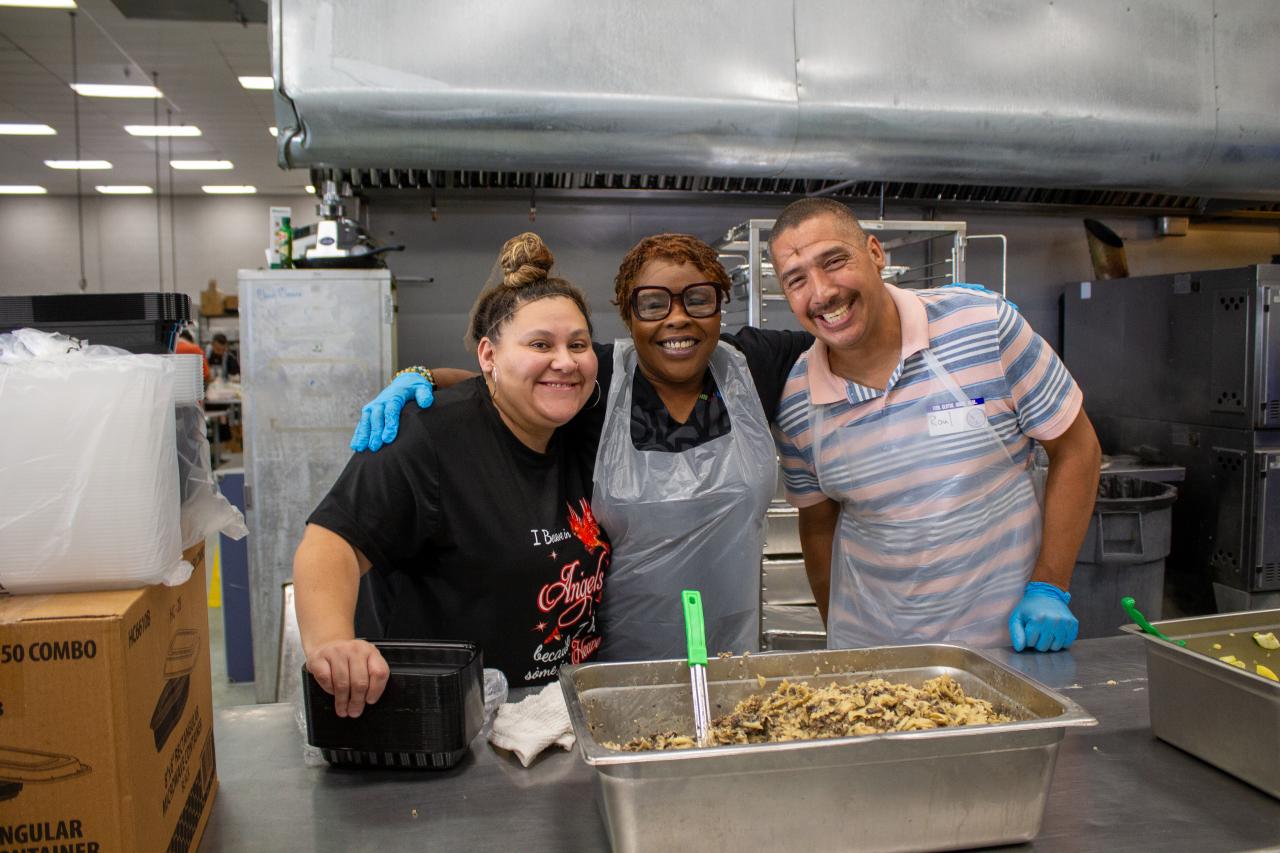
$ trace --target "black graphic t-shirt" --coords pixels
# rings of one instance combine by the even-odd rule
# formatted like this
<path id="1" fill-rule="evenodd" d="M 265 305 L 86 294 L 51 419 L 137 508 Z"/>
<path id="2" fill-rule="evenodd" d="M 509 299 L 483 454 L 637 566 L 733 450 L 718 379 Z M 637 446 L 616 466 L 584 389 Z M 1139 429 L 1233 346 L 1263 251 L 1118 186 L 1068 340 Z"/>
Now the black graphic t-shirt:
<path id="1" fill-rule="evenodd" d="M 544 455 L 528 449 L 503 424 L 480 377 L 438 392 L 434 405 L 425 413 L 411 403 L 404 408 L 398 439 L 376 453 L 357 453 L 308 521 L 337 533 L 367 556 L 392 587 L 393 606 L 386 632 L 389 638 L 471 640 L 482 646 L 486 666 L 503 670 L 512 686 L 538 685 L 555 679 L 558 666 L 592 659 L 602 639 L 595 618 L 610 563 L 610 544 L 590 512 L 591 476 L 598 434 L 585 437 L 572 423 L 558 430 Z"/>
<path id="2" fill-rule="evenodd" d="M 704 378 L 703 392 L 684 424 L 672 418 L 652 384 L 637 370 L 634 378 L 630 427 L 633 444 L 640 451 L 681 452 L 729 433 L 731 427 L 727 410 L 709 368 Z M 721 334 L 721 339 L 743 353 L 767 419 L 772 422 L 775 418 L 782 391 L 791 369 L 802 353 L 812 345 L 814 338 L 805 332 L 764 330 L 747 326 L 734 333 Z M 574 422 L 593 443 L 597 442 L 602 428 L 605 407 L 603 403 L 583 410 Z M 599 365 L 598 380 L 606 400 L 612 378 L 613 344 L 595 344 Z"/>

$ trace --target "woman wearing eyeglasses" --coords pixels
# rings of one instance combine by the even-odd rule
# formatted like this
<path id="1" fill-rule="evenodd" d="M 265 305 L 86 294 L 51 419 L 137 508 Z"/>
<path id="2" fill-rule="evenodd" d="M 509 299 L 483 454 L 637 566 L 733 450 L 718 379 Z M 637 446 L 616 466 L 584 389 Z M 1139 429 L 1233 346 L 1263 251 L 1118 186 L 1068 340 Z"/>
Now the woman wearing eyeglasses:
<path id="1" fill-rule="evenodd" d="M 679 592 L 687 587 L 702 590 L 708 650 L 740 652 L 759 649 L 760 559 L 764 542 L 764 514 L 776 485 L 776 455 L 769 427 L 790 368 L 813 340 L 807 333 L 744 329 L 733 335 L 720 335 L 721 309 L 731 283 L 713 248 L 689 235 L 664 234 L 646 238 L 627 252 L 615 279 L 616 304 L 632 338 L 596 347 L 603 402 L 585 409 L 574 421 L 584 435 L 600 435 L 594 466 L 593 512 L 613 544 L 612 563 L 598 615 L 603 639 L 599 660 L 645 660 L 681 657 L 686 649 Z M 400 406 L 416 393 L 419 405 L 429 405 L 426 380 L 406 373 L 365 409 L 351 446 L 356 450 L 375 449 L 394 437 Z"/>
<path id="2" fill-rule="evenodd" d="M 694 587 L 702 592 L 709 650 L 739 652 L 759 650 L 760 558 L 764 543 L 764 516 L 776 484 L 775 448 L 768 426 L 790 367 L 812 340 L 802 333 L 764 333 L 749 328 L 722 340 L 720 310 L 731 284 L 713 249 L 687 235 L 660 235 L 644 239 L 625 256 L 615 280 L 616 305 L 632 336 L 599 353 L 602 386 L 609 381 L 594 474 L 593 510 L 615 545 L 614 562 L 602 604 L 603 660 L 659 659 L 682 656 L 685 648 L 679 590 Z"/>

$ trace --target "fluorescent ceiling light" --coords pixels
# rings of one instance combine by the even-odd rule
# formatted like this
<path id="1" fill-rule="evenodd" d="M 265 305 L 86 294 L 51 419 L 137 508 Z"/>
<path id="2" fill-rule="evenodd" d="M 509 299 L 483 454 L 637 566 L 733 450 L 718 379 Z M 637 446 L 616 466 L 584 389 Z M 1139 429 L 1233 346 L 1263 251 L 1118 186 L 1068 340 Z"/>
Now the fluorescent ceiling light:
<path id="1" fill-rule="evenodd" d="M 112 168 L 112 164 L 104 160 L 45 160 L 44 163 L 49 168 L 65 170 L 108 170 Z"/>
<path id="2" fill-rule="evenodd" d="M 58 9 L 73 9 L 77 8 L 74 0 L 0 0 L 0 7 L 16 7 L 35 8 Z"/>
<path id="3" fill-rule="evenodd" d="M 202 135 L 200 128 L 193 125 L 127 125 L 123 127 L 129 135 L 147 137 L 197 137 Z"/>
<path id="4" fill-rule="evenodd" d="M 0 194 L 9 195 L 31 195 L 46 194 L 47 190 L 44 187 L 36 185 L 0 185 Z"/>
<path id="5" fill-rule="evenodd" d="M 55 135 L 57 130 L 46 124 L 0 123 L 0 135 Z M 4 1 L 0 0 L 0 4 Z"/>
<path id="6" fill-rule="evenodd" d="M 238 79 L 241 86 L 246 89 L 251 90 L 270 90 L 274 89 L 274 81 L 272 77 L 266 76 L 239 76 Z"/>
<path id="7" fill-rule="evenodd" d="M 269 132 L 272 137 L 278 137 L 278 127 L 274 126 L 269 127 Z"/>
<path id="8" fill-rule="evenodd" d="M 152 194 L 153 190 L 150 186 L 140 185 L 96 185 L 95 189 L 98 193 L 117 195 L 147 195 Z"/>
<path id="9" fill-rule="evenodd" d="M 204 192 L 210 194 L 252 194 L 256 193 L 256 187 L 249 185 L 205 185 L 201 187 Z"/>
<path id="10" fill-rule="evenodd" d="M 233 162 L 226 160 L 170 160 L 170 167 L 180 170 L 229 170 L 233 168 Z"/>
<path id="11" fill-rule="evenodd" d="M 127 98 L 159 98 L 164 95 L 159 89 L 151 85 L 99 84 L 72 83 L 70 87 L 79 94 L 88 97 Z"/>

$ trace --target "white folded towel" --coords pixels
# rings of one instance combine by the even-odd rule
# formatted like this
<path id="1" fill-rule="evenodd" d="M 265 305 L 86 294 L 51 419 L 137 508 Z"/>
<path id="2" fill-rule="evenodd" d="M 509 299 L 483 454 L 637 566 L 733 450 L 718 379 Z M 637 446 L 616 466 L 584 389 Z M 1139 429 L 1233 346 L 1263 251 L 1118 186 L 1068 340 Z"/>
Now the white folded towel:
<path id="1" fill-rule="evenodd" d="M 504 703 L 498 710 L 489 739 L 494 746 L 514 752 L 525 768 L 548 746 L 555 744 L 566 750 L 572 749 L 575 743 L 567 708 L 560 685 L 554 682 L 516 703 Z"/>

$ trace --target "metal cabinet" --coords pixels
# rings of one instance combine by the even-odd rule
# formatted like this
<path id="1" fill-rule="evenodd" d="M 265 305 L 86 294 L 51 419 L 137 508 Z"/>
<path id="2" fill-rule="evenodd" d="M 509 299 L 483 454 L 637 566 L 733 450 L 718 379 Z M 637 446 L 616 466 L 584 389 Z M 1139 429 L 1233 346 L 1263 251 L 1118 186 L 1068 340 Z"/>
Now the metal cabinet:
<path id="1" fill-rule="evenodd" d="M 293 554 L 303 534 L 306 518 L 327 492 L 352 455 L 348 443 L 363 404 L 376 395 L 393 372 L 394 316 L 391 276 L 387 270 L 241 270 L 239 276 L 244 434 L 245 494 L 248 526 L 255 688 L 258 701 L 275 701 L 283 585 L 291 579 Z"/>
<path id="2" fill-rule="evenodd" d="M 761 562 L 761 651 L 820 649 L 826 646 L 826 633 L 809 582 L 800 548 L 798 528 L 798 510 L 786 503 L 780 475 L 778 489 L 766 513 L 766 539 Z"/>
<path id="3" fill-rule="evenodd" d="M 1273 485 L 1280 464 L 1280 267 L 1278 263 L 1246 267 L 1071 284 L 1063 295 L 1063 341 L 1065 362 L 1083 390 L 1088 411 L 1105 450 L 1130 453 L 1185 467 L 1186 475 L 1173 508 L 1173 549 L 1168 560 L 1167 583 L 1188 612 L 1280 607 L 1280 492 Z"/>

